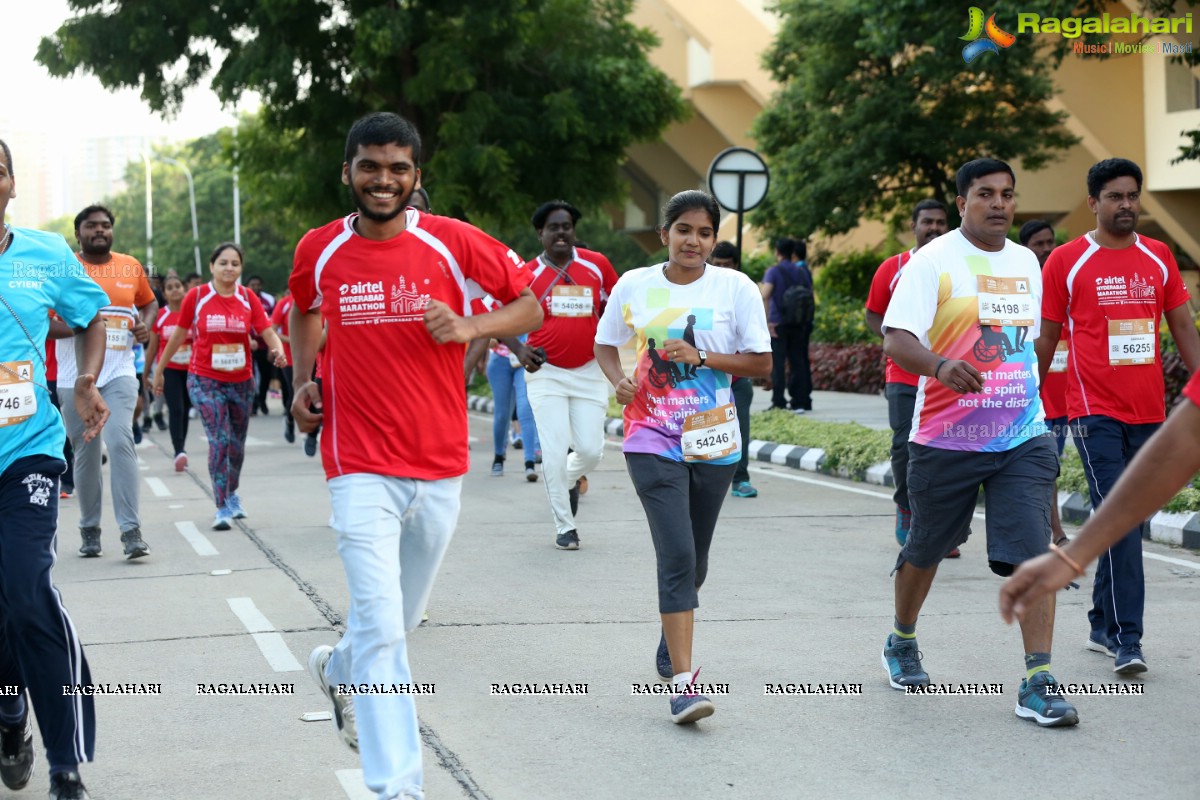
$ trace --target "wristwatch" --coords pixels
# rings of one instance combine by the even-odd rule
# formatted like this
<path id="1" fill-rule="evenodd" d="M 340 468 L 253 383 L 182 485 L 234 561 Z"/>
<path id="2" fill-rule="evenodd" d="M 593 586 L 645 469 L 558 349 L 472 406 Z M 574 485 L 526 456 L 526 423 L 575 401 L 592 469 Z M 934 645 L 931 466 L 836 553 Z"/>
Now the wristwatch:
<path id="1" fill-rule="evenodd" d="M 699 362 L 699 367 L 704 367 L 708 356 L 705 350 L 698 350 Z"/>

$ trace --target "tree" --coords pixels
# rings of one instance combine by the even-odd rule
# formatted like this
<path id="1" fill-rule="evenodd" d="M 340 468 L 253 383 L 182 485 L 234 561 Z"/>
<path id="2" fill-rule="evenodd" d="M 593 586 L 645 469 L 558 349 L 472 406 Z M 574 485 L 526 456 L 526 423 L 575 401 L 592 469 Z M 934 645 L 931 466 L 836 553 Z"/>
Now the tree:
<path id="1" fill-rule="evenodd" d="M 1024 170 L 1038 169 L 1077 141 L 1062 125 L 1067 114 L 1046 107 L 1054 92 L 1050 73 L 1055 55 L 1022 38 L 1017 45 L 964 64 L 962 35 L 969 29 L 967 15 L 947 11 L 947 4 L 932 0 L 899 0 L 885 4 L 866 0 L 781 0 L 782 25 L 764 62 L 782 88 L 755 122 L 755 135 L 772 168 L 772 188 L 766 202 L 751 215 L 754 225 L 770 229 L 837 234 L 854 229 L 864 217 L 900 219 L 918 199 L 932 196 L 949 203 L 953 216 L 954 173 L 962 163 L 984 155 L 1019 163 Z M 1017 9 L 1053 16 L 1069 16 L 1077 2 L 1001 2 L 990 5 L 998 21 L 1015 20 Z"/>
<path id="2" fill-rule="evenodd" d="M 312 225 L 344 212 L 349 202 L 338 182 L 345 133 L 353 119 L 372 110 L 395 110 L 413 121 L 424 136 L 423 176 L 442 213 L 468 217 L 478 224 L 517 224 L 545 198 L 570 195 L 580 208 L 619 198 L 621 187 L 616 166 L 630 143 L 653 138 L 684 112 L 677 88 L 645 58 L 655 37 L 626 20 L 634 0 L 345 0 L 336 4 L 318 0 L 161 0 L 68 0 L 77 15 L 39 44 L 38 61 L 60 77 L 81 68 L 95 74 L 107 88 L 136 87 L 153 110 L 169 113 L 180 104 L 184 88 L 197 84 L 218 64 L 210 85 L 229 104 L 251 89 L 263 99 L 262 115 L 237 143 L 243 177 L 274 207 L 283 208 Z"/>

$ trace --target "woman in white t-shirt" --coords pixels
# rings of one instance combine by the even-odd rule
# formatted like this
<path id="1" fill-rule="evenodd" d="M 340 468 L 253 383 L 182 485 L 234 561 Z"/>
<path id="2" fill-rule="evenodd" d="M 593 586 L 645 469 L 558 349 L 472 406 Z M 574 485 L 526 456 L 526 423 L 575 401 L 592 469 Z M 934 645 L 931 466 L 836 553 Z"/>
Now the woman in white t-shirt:
<path id="1" fill-rule="evenodd" d="M 617 282 L 596 332 L 596 359 L 624 406 L 624 451 L 629 474 L 647 515 L 658 565 L 659 607 L 663 629 L 656 659 L 659 677 L 677 685 L 670 698 L 672 720 L 677 723 L 693 722 L 713 713 L 713 704 L 696 683 L 691 661 L 693 620 L 717 518 L 740 457 L 742 444 L 729 376 L 765 377 L 772 368 L 770 340 L 759 289 L 746 274 L 707 265 L 720 221 L 718 204 L 710 195 L 694 190 L 677 194 L 664 206 L 661 239 L 669 252 L 668 263 L 628 271 Z M 633 378 L 625 375 L 617 348 L 636 335 L 638 360 Z"/>

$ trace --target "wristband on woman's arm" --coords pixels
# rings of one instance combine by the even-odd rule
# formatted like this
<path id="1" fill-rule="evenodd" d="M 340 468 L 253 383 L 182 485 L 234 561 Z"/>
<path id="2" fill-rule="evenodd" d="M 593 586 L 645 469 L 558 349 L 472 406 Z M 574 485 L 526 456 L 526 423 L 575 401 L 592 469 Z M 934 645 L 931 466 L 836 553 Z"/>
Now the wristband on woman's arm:
<path id="1" fill-rule="evenodd" d="M 935 380 L 939 379 L 938 376 L 941 368 L 949 359 L 945 358 L 941 358 L 937 365 L 933 374 Z"/>

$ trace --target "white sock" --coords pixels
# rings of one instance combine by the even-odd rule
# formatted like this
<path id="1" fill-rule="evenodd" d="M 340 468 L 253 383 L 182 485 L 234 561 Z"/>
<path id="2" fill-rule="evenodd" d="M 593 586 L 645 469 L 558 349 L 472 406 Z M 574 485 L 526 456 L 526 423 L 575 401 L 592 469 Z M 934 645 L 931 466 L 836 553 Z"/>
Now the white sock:
<path id="1" fill-rule="evenodd" d="M 672 681 L 672 685 L 676 687 L 686 686 L 692 682 L 692 672 L 684 672 L 674 675 Z"/>

